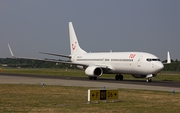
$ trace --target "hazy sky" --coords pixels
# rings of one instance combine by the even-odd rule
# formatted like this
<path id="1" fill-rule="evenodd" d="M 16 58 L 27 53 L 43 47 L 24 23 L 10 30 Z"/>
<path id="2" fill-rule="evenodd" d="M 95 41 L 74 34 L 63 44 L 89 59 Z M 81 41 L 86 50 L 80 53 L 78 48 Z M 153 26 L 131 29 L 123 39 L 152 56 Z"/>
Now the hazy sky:
<path id="1" fill-rule="evenodd" d="M 50 56 L 44 55 L 37 53 L 40 51 L 65 54 L 70 55 L 69 40 L 68 22 L 72 21 L 81 47 L 88 52 L 97 52 L 101 51 L 105 52 L 110 50 L 118 52 L 125 51 L 140 51 L 152 53 L 157 56 L 162 60 L 166 60 L 166 52 L 170 50 L 171 58 L 180 60 L 180 0 L 0 0 L 0 58 L 11 57 L 7 45 L 9 43 L 15 55 L 26 57 L 49 58 L 53 58 Z"/>

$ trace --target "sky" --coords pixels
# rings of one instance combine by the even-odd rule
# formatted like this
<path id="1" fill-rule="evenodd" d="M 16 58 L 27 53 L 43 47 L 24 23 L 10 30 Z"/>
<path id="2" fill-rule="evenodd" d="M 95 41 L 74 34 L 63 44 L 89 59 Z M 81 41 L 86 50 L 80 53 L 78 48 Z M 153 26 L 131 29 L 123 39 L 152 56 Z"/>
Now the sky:
<path id="1" fill-rule="evenodd" d="M 7 44 L 10 44 L 15 56 L 39 58 L 54 58 L 51 56 L 39 54 L 40 51 L 70 55 L 69 34 L 68 22 L 72 22 L 81 48 L 88 52 L 108 52 L 111 50 L 115 52 L 135 51 L 152 53 L 157 56 L 162 60 L 165 60 L 167 55 L 167 51 L 170 51 L 171 59 L 176 59 L 180 60 L 180 0 L 0 0 L 0 58 L 11 58 L 11 56 Z M 55 58 L 60 59 L 59 56 Z"/>

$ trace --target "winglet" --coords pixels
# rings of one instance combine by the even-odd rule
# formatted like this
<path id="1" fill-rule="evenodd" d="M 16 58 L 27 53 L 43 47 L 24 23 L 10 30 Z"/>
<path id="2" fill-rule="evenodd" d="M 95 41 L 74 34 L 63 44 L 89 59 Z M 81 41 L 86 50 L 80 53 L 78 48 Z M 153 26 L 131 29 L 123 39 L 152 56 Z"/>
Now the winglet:
<path id="1" fill-rule="evenodd" d="M 8 47 L 12 57 L 16 58 L 13 53 L 11 48 L 9 44 L 8 43 Z"/>
<path id="2" fill-rule="evenodd" d="M 167 55 L 167 64 L 170 64 L 171 62 L 170 54 L 168 50 Z"/>

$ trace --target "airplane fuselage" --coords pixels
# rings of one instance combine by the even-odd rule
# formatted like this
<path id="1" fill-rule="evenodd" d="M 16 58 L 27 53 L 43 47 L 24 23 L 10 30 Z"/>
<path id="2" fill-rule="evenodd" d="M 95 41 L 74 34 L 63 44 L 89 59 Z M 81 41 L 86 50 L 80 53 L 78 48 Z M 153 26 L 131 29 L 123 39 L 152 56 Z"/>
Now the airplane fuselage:
<path id="1" fill-rule="evenodd" d="M 75 55 L 72 56 L 71 61 L 75 63 L 78 63 L 91 66 L 91 65 L 96 66 L 102 66 L 106 65 L 109 70 L 108 69 L 103 72 L 105 75 L 105 73 L 110 74 L 110 73 L 121 74 L 128 74 L 141 75 L 156 74 L 162 70 L 164 66 L 163 65 L 159 58 L 154 55 L 149 53 L 139 52 L 109 52 L 105 53 L 87 53 Z M 104 68 L 106 68 L 105 66 Z"/>

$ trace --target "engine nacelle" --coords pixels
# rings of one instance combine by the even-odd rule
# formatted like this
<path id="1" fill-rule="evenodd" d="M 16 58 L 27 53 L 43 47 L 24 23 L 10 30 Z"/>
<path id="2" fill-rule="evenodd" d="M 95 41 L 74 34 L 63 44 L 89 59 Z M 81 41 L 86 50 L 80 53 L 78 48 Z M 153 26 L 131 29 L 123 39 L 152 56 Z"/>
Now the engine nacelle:
<path id="1" fill-rule="evenodd" d="M 90 66 L 86 68 L 85 73 L 86 75 L 91 76 L 97 76 L 95 77 L 100 76 L 104 73 L 103 72 L 102 68 L 101 68 L 97 66 Z"/>

